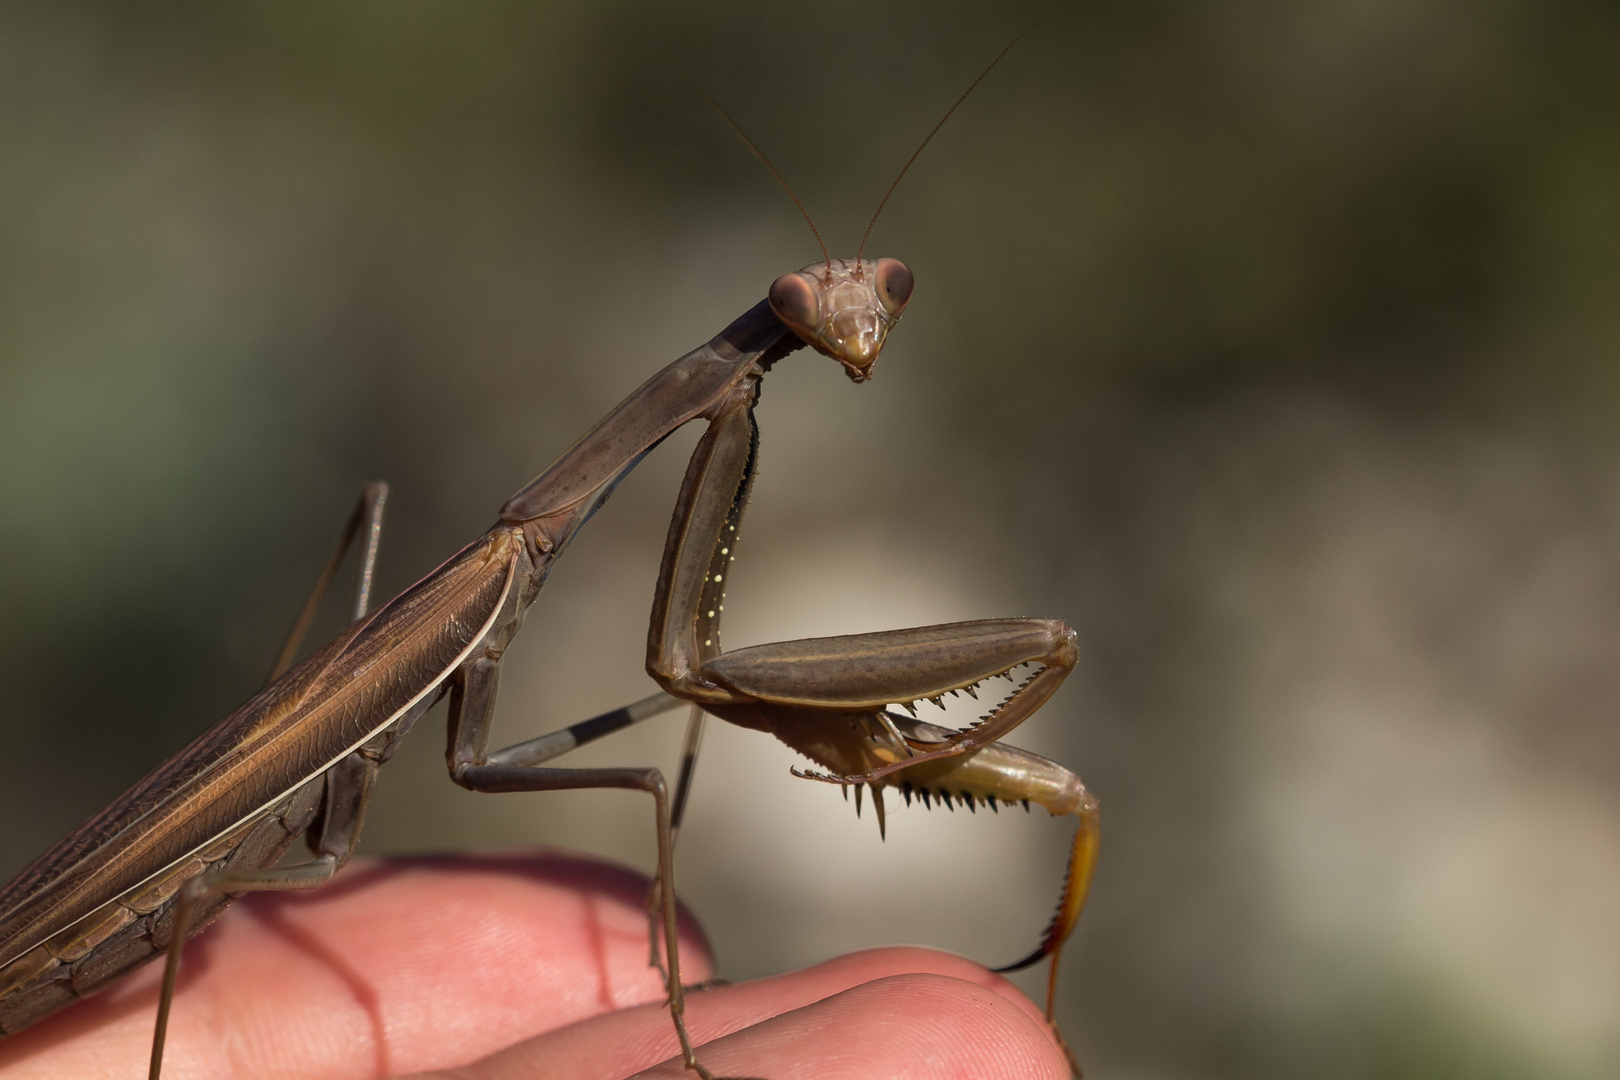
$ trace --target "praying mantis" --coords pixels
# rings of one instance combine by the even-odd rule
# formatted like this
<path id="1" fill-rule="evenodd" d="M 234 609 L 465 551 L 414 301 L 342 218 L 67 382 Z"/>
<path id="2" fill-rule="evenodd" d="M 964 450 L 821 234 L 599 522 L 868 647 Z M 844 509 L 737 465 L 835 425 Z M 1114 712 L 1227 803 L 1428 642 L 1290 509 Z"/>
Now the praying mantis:
<path id="1" fill-rule="evenodd" d="M 243 892 L 311 889 L 329 880 L 355 850 L 379 770 L 419 718 L 447 697 L 449 777 L 467 790 L 494 793 L 616 787 L 651 795 L 659 854 L 648 907 L 651 961 L 663 969 L 668 1005 L 686 1069 L 711 1080 L 687 1032 L 676 925 L 673 848 L 704 714 L 773 735 L 818 766 L 794 775 L 868 793 L 881 830 L 885 825 L 885 794 L 963 805 L 1034 804 L 1078 821 L 1058 910 L 1037 948 L 1008 971 L 1051 957 L 1046 1016 L 1052 1020 L 1058 955 L 1085 905 L 1098 848 L 1098 803 L 1068 768 L 999 741 L 1049 700 L 1078 661 L 1076 634 L 1059 619 L 1003 618 L 722 649 L 725 593 L 760 453 L 755 411 L 762 381 L 775 365 L 805 346 L 836 362 L 855 385 L 871 380 L 885 341 L 913 296 L 913 272 L 896 258 L 865 259 L 865 237 L 854 259 L 824 259 L 776 279 L 766 296 L 707 342 L 655 373 L 502 507 L 493 526 L 415 584 L 374 610 L 369 598 L 388 488 L 369 484 L 261 691 L 28 866 L 0 891 L 0 1035 L 15 1033 L 162 955 L 166 963 L 147 1075 L 157 1080 L 183 945 Z M 694 419 L 707 422 L 681 483 L 657 581 L 646 648 L 646 668 L 659 692 L 622 708 L 504 749 L 489 750 L 503 656 L 556 561 L 629 472 L 674 431 Z M 656 768 L 553 768 L 546 763 L 575 748 L 685 704 L 694 708 L 676 792 Z M 359 540 L 361 569 L 349 626 L 294 664 L 301 641 L 346 552 Z M 999 675 L 1015 681 L 1011 695 L 964 731 L 922 722 L 916 704 L 976 689 Z M 285 865 L 281 859 L 301 835 L 313 858 Z"/>

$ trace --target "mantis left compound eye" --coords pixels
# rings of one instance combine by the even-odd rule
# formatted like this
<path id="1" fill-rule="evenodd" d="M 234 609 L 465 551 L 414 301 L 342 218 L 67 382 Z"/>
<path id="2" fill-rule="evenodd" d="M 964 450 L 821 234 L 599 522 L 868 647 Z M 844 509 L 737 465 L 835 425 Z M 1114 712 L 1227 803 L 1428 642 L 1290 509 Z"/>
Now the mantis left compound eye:
<path id="1" fill-rule="evenodd" d="M 908 303 L 914 289 L 914 277 L 909 268 L 901 261 L 890 258 L 883 258 L 878 261 L 875 273 L 877 295 L 883 308 L 891 318 L 898 318 Z"/>

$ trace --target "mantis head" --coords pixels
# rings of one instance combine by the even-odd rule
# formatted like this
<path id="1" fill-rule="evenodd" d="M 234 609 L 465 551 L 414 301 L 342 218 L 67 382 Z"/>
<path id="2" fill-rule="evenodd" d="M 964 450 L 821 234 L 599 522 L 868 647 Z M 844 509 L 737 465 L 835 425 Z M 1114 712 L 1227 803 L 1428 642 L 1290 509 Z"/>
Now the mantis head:
<path id="1" fill-rule="evenodd" d="M 943 125 L 1008 51 L 1033 27 L 1033 23 L 1012 39 L 957 99 L 911 155 L 885 193 L 869 222 L 854 261 L 832 259 L 808 211 L 778 170 L 714 99 L 699 88 L 700 92 L 780 184 L 803 215 L 822 251 L 824 261 L 777 278 L 769 291 L 769 303 L 773 313 L 808 345 L 839 362 L 854 383 L 869 380 L 887 333 L 901 315 L 913 291 L 913 274 L 903 262 L 886 258 L 870 262 L 862 258 L 866 243 L 882 210 L 909 168 Z"/>
<path id="2" fill-rule="evenodd" d="M 839 362 L 854 383 L 868 380 L 890 328 L 897 322 L 913 292 L 914 280 L 910 269 L 898 260 L 887 258 L 874 261 L 828 260 L 776 278 L 769 292 L 769 303 L 774 314 L 810 346 Z"/>

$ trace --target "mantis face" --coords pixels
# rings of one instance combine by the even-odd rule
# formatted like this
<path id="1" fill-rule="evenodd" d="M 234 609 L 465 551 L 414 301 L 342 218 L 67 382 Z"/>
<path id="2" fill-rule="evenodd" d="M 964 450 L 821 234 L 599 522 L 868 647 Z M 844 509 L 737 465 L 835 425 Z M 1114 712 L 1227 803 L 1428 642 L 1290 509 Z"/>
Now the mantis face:
<path id="1" fill-rule="evenodd" d="M 859 383 L 869 379 L 889 329 L 897 322 L 911 295 L 915 281 L 910 269 L 898 260 L 886 258 L 877 260 L 832 260 L 778 277 L 769 291 L 769 303 L 775 315 L 809 345 L 840 363 L 852 381 Z"/>

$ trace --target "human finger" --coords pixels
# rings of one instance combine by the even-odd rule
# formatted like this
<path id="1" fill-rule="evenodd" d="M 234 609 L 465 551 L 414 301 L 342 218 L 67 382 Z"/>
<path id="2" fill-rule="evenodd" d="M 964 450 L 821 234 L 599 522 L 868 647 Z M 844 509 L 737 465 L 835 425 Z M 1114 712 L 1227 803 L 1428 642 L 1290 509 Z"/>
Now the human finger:
<path id="1" fill-rule="evenodd" d="M 567 853 L 527 853 L 355 861 L 331 885 L 307 894 L 253 894 L 239 901 L 186 949 L 165 1054 L 164 1080 L 269 1080 L 276 1077 L 361 1080 L 471 1061 L 534 1034 L 628 1005 L 663 999 L 663 986 L 648 962 L 645 878 L 626 869 Z M 0 1080 L 60 1078 L 123 1080 L 143 1072 L 152 1034 L 160 966 L 154 962 L 104 993 L 0 1042 Z M 706 941 L 691 919 L 682 920 L 681 952 L 686 980 L 706 979 L 711 971 Z"/>
<path id="2" fill-rule="evenodd" d="M 1047 1055 L 1058 1054 L 1039 1011 L 1011 982 L 964 958 L 928 949 L 897 947 L 852 954 L 796 972 L 686 995 L 688 1028 L 695 1043 L 705 1044 L 752 1028 L 761 1023 L 832 998 L 857 987 L 910 976 L 926 976 L 953 984 L 953 1001 L 970 986 L 1001 999 L 1000 1010 L 980 1011 L 984 1030 L 971 1025 L 958 1032 L 957 1039 L 979 1048 L 982 1034 L 992 1044 L 1004 1026 L 1036 1034 Z M 413 1080 L 616 1080 L 655 1065 L 679 1052 L 667 1007 L 646 1005 L 587 1019 L 526 1040 L 476 1063 Z M 904 1001 L 904 983 L 889 983 L 880 1008 L 862 1021 L 878 1030 L 909 1015 L 919 1004 Z M 768 1031 L 770 1039 L 783 1040 L 789 1057 L 797 1036 L 780 1025 Z M 761 1056 L 760 1067 L 780 1056 L 772 1052 Z M 699 1058 L 711 1068 L 706 1047 Z"/>

